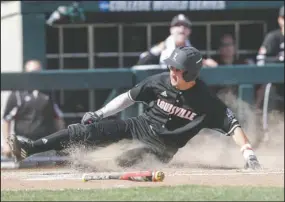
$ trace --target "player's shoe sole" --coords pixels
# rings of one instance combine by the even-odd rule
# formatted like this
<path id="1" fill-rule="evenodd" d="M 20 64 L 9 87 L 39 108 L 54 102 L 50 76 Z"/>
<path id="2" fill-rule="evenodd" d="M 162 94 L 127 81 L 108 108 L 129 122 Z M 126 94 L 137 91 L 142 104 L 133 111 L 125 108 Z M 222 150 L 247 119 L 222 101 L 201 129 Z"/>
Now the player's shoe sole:
<path id="1" fill-rule="evenodd" d="M 9 145 L 11 149 L 12 153 L 12 154 L 15 158 L 16 162 L 22 161 L 23 159 L 27 158 L 27 153 L 21 146 L 21 144 L 17 138 L 16 135 L 12 134 L 10 136 Z"/>

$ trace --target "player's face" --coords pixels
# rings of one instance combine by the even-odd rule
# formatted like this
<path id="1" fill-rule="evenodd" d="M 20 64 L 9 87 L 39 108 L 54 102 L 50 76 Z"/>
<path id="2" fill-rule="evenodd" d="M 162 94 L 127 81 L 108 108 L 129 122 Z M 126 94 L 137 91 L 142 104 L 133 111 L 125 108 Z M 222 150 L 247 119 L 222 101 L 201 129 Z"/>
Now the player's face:
<path id="1" fill-rule="evenodd" d="M 176 87 L 178 87 L 182 85 L 184 85 L 184 83 L 186 83 L 184 79 L 183 78 L 183 70 L 181 70 L 171 66 L 168 67 L 170 71 L 170 80 L 172 85 Z"/>
<path id="2" fill-rule="evenodd" d="M 221 45 L 220 46 L 220 53 L 222 56 L 229 57 L 233 57 L 235 54 L 235 49 L 234 40 L 229 36 L 227 37 L 225 37 L 222 41 Z"/>
<path id="3" fill-rule="evenodd" d="M 178 25 L 171 27 L 170 30 L 171 36 L 172 34 L 175 38 L 176 37 L 180 35 L 185 35 L 186 38 L 188 38 L 191 33 L 191 29 L 190 29 L 184 25 L 182 24 L 178 24 Z"/>
<path id="4" fill-rule="evenodd" d="M 186 44 L 187 37 L 183 34 L 180 34 L 175 37 L 174 36 L 175 45 L 178 47 L 183 46 L 187 45 Z"/>

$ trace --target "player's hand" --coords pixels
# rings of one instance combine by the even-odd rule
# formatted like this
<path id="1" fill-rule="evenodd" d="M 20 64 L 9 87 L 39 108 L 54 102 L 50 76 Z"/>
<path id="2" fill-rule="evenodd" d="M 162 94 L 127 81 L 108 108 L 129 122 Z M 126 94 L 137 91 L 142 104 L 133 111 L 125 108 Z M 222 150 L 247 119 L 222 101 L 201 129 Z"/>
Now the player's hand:
<path id="1" fill-rule="evenodd" d="M 218 63 L 214 60 L 210 58 L 206 59 L 204 59 L 203 62 L 202 61 L 204 67 L 217 67 L 218 65 Z"/>
<path id="2" fill-rule="evenodd" d="M 81 121 L 82 124 L 89 124 L 100 121 L 102 118 L 103 117 L 101 117 L 94 112 L 86 112 Z"/>
<path id="3" fill-rule="evenodd" d="M 11 158 L 12 156 L 12 152 L 10 146 L 9 147 L 8 143 L 4 143 L 2 149 L 1 154 L 2 152 L 3 156 L 8 157 L 6 158 Z"/>
<path id="4" fill-rule="evenodd" d="M 245 165 L 245 169 L 247 169 L 260 170 L 261 168 L 261 166 L 255 155 L 251 155 L 247 160 Z"/>
<path id="5" fill-rule="evenodd" d="M 163 42 L 161 42 L 158 44 L 154 46 L 150 49 L 150 51 L 153 55 L 157 55 L 157 56 L 161 54 L 162 51 L 166 48 L 164 40 Z"/>

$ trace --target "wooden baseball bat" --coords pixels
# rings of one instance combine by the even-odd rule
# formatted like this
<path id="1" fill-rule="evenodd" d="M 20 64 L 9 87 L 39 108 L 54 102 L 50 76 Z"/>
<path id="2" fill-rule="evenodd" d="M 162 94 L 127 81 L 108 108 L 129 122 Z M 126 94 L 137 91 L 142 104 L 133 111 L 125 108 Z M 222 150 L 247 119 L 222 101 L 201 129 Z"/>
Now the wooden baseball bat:
<path id="1" fill-rule="evenodd" d="M 165 176 L 165 174 L 161 171 L 138 171 L 137 172 L 133 172 L 113 173 L 103 173 L 105 174 L 99 173 L 91 173 L 83 174 L 82 179 L 85 182 L 93 180 L 111 180 L 115 179 L 120 180 L 126 180 L 144 182 L 160 182 L 164 180 Z"/>

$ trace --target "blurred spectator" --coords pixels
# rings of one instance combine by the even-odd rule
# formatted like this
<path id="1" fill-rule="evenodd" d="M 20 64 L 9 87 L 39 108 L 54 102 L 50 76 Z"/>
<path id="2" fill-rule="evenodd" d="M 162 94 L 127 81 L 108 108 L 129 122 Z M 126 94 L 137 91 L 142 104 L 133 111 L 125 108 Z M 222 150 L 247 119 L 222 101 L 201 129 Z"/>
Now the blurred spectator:
<path id="1" fill-rule="evenodd" d="M 280 28 L 272 31 L 267 34 L 259 50 L 257 57 L 257 65 L 263 66 L 266 63 L 283 63 L 284 61 L 284 6 L 282 6 L 279 11 L 279 15 L 277 20 Z M 256 107 L 259 108 L 261 107 L 262 103 L 264 97 L 265 85 L 263 85 L 258 89 L 257 96 Z M 274 84 L 273 90 L 274 89 L 275 89 L 277 94 L 278 95 L 284 98 L 284 83 L 282 84 Z M 284 106 L 283 102 L 281 107 L 278 107 L 283 110 L 284 110 Z"/>
<path id="2" fill-rule="evenodd" d="M 248 60 L 236 59 L 236 52 L 235 41 L 232 35 L 230 34 L 226 34 L 221 37 L 218 51 L 218 55 L 212 59 L 211 58 L 205 59 L 203 61 L 203 66 L 206 67 L 216 67 L 220 65 L 228 65 L 243 64 L 247 64 L 251 62 Z"/>
<path id="3" fill-rule="evenodd" d="M 30 91 L 16 91 L 11 93 L 8 98 L 6 106 L 4 110 L 3 121 L 3 132 L 4 140 L 2 153 L 7 157 L 11 157 L 11 151 L 9 146 L 7 142 L 10 135 L 12 121 L 14 121 L 14 126 L 13 124 L 14 131 L 18 138 L 26 139 L 25 137 L 35 140 L 45 136 L 49 134 L 59 130 L 65 127 L 64 121 L 62 117 L 62 113 L 57 105 L 53 101 L 50 96 L 44 93 L 37 90 Z M 25 71 L 28 72 L 40 71 L 42 69 L 40 61 L 35 60 L 31 60 L 26 63 L 25 67 Z"/>
<path id="4" fill-rule="evenodd" d="M 167 58 L 176 47 L 180 46 L 191 45 L 189 39 L 189 38 L 191 34 L 191 28 L 192 24 L 190 20 L 184 15 L 183 14 L 179 14 L 172 19 L 170 26 L 170 36 L 165 40 L 152 47 L 150 50 L 145 52 L 141 54 L 138 62 L 137 65 L 161 64 L 163 64 L 163 60 Z"/>
<path id="5" fill-rule="evenodd" d="M 262 65 L 266 63 L 279 62 L 283 62 L 284 60 L 284 6 L 282 6 L 279 12 L 278 23 L 280 27 L 281 28 L 272 31 L 267 34 L 259 50 L 257 57 L 257 63 L 258 65 Z"/>
<path id="6" fill-rule="evenodd" d="M 218 55 L 216 57 L 205 59 L 203 61 L 203 66 L 212 68 L 223 65 L 247 64 L 251 61 L 247 60 L 236 59 L 236 52 L 235 41 L 232 35 L 230 34 L 226 34 L 221 37 L 218 51 Z M 238 91 L 238 86 L 228 85 L 219 86 L 221 85 L 217 86 L 213 86 L 212 90 L 217 94 L 222 93 L 227 93 L 231 92 L 232 94 L 237 95 Z"/>

